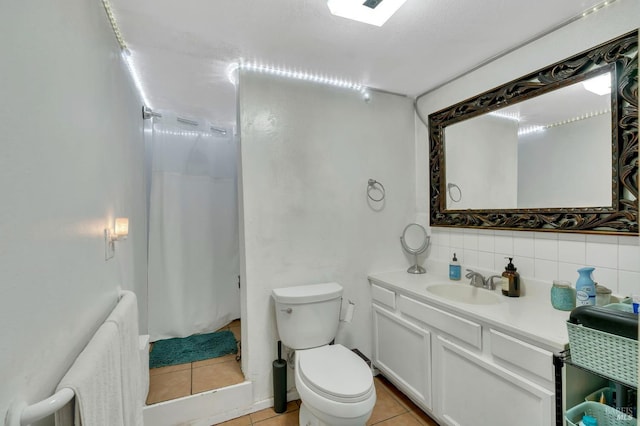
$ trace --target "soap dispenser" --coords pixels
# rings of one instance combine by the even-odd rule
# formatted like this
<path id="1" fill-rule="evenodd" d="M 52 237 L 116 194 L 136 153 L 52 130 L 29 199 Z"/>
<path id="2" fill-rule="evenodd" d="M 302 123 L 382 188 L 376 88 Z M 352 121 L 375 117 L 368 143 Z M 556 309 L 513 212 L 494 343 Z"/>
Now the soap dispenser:
<path id="1" fill-rule="evenodd" d="M 451 262 L 449 265 L 449 276 L 450 280 L 460 280 L 461 278 L 461 266 L 458 261 L 455 253 L 454 252 L 453 257 Z"/>
<path id="2" fill-rule="evenodd" d="M 520 279 L 519 274 L 516 267 L 512 263 L 513 258 L 508 257 L 509 262 L 505 268 L 505 270 L 502 274 L 502 294 L 509 297 L 520 297 Z"/>

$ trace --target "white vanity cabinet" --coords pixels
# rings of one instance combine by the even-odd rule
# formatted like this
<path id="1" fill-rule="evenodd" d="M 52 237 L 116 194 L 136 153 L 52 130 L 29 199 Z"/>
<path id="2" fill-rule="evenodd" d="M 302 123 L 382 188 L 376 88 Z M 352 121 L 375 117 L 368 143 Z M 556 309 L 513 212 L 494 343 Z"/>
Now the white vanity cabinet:
<path id="1" fill-rule="evenodd" d="M 428 411 L 432 410 L 431 387 L 431 334 L 428 330 L 421 328 L 382 308 L 374 305 L 373 310 L 374 345 L 373 350 L 373 364 L 390 380 L 419 406 Z"/>
<path id="2" fill-rule="evenodd" d="M 546 426 L 555 424 L 555 412 L 554 407 L 555 395 L 552 388 L 548 389 L 505 367 L 498 365 L 490 359 L 468 350 L 441 336 L 436 336 L 434 359 L 438 367 L 433 384 L 437 398 L 437 404 L 434 411 L 437 417 L 449 425 L 468 425 L 481 424 L 494 426 L 520 424 Z"/>
<path id="3" fill-rule="evenodd" d="M 371 279 L 373 306 L 373 364 L 401 390 L 442 425 L 490 425 L 494 426 L 520 424 L 540 426 L 556 425 L 555 390 L 553 353 L 499 329 L 492 324 L 466 317 L 442 304 L 432 303 L 426 298 L 419 298 Z"/>

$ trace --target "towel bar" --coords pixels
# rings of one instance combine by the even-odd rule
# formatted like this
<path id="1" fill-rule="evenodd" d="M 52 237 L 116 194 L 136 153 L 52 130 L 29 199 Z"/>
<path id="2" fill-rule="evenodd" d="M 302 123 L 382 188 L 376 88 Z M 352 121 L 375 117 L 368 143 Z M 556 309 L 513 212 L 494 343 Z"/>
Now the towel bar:
<path id="1" fill-rule="evenodd" d="M 33 404 L 27 406 L 25 402 L 14 403 L 7 412 L 5 418 L 5 426 L 27 426 L 35 422 L 51 415 L 55 413 L 61 409 L 72 400 L 76 396 L 72 388 L 62 388 L 48 398 Z M 118 302 L 126 292 L 119 288 L 117 299 Z"/>
<path id="2" fill-rule="evenodd" d="M 69 388 L 63 388 L 48 398 L 28 406 L 24 402 L 15 404 L 10 407 L 5 418 L 5 426 L 27 426 L 34 422 L 49 416 L 61 409 L 74 398 L 75 394 L 73 390 Z"/>

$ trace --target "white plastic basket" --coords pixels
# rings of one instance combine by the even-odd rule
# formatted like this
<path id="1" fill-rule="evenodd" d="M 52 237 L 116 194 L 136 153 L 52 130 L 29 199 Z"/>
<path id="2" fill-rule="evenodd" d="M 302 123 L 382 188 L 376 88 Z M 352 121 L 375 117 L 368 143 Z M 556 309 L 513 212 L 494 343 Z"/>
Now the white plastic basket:
<path id="1" fill-rule="evenodd" d="M 580 404 L 567 411 L 565 417 L 569 426 L 577 426 L 585 414 L 589 415 L 596 418 L 598 426 L 637 426 L 637 420 L 631 416 L 606 405 L 595 402 L 588 401 Z"/>
<path id="2" fill-rule="evenodd" d="M 636 387 L 638 382 L 638 341 L 611 334 L 598 330 L 567 322 L 571 357 L 572 362 L 577 365 L 610 378 L 613 380 L 632 387 Z"/>

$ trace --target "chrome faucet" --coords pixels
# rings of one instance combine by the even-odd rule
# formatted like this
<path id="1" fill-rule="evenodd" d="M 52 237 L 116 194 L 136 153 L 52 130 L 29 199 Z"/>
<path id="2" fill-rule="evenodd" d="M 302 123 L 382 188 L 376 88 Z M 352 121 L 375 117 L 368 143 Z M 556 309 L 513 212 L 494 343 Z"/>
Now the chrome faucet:
<path id="1" fill-rule="evenodd" d="M 486 283 L 485 279 L 481 274 L 470 269 L 466 269 L 467 273 L 465 277 L 470 279 L 470 285 L 474 286 L 475 287 L 479 287 L 486 288 Z"/>
<path id="2" fill-rule="evenodd" d="M 502 279 L 502 276 L 500 275 L 492 275 L 487 278 L 486 279 L 485 284 L 487 289 L 494 290 L 496 289 L 496 283 L 492 280 L 495 278 Z M 499 282 L 498 285 L 500 285 Z"/>
<path id="3" fill-rule="evenodd" d="M 480 287 L 485 289 L 494 290 L 496 289 L 496 284 L 494 281 L 495 278 L 502 278 L 502 275 L 492 275 L 486 278 L 481 274 L 477 272 L 470 269 L 465 269 L 468 273 L 464 276 L 470 279 L 470 285 L 476 287 Z"/>

